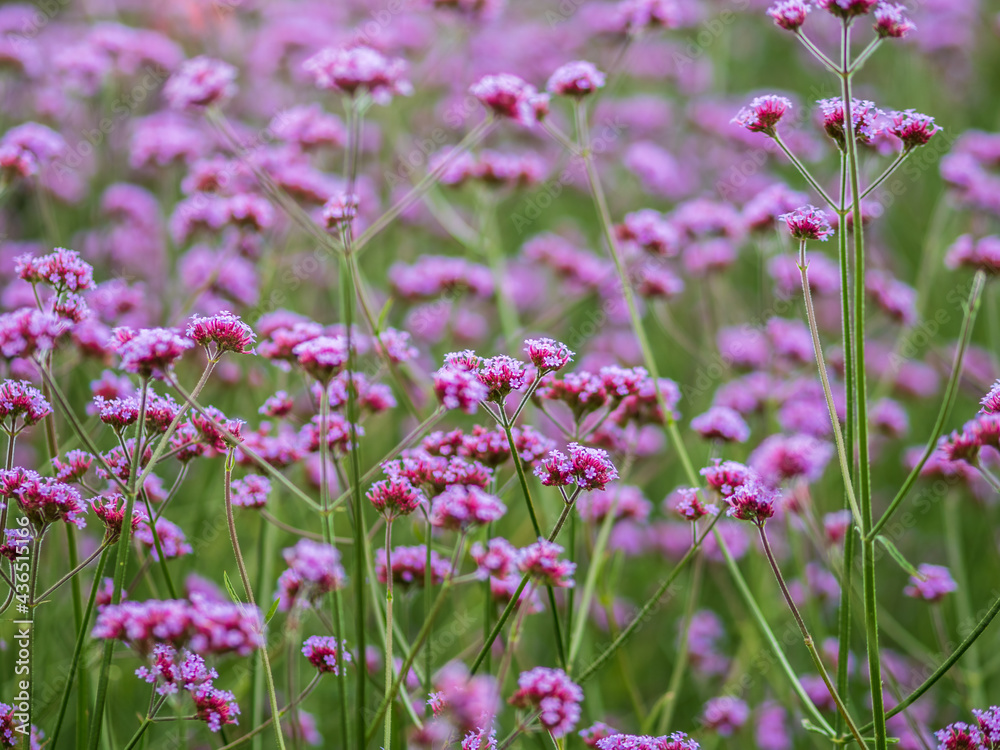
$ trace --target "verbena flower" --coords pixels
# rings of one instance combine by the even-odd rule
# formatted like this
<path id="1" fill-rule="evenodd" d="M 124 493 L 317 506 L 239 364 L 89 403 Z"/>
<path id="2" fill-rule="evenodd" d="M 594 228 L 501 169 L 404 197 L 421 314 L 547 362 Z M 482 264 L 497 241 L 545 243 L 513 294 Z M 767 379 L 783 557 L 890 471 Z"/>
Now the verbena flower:
<path id="1" fill-rule="evenodd" d="M 475 97 L 488 109 L 498 117 L 511 119 L 520 124 L 529 127 L 535 124 L 539 118 L 536 106 L 538 94 L 537 89 L 515 75 L 508 74 L 486 75 L 470 87 L 469 91 Z"/>
<path id="2" fill-rule="evenodd" d="M 879 38 L 903 38 L 915 29 L 915 25 L 904 15 L 907 10 L 904 5 L 887 2 L 879 2 L 874 11 L 874 29 Z"/>
<path id="3" fill-rule="evenodd" d="M 207 347 L 214 344 L 214 349 L 211 353 L 214 357 L 224 352 L 243 353 L 253 353 L 252 346 L 255 336 L 251 328 L 236 315 L 225 311 L 209 317 L 194 316 L 188 326 L 186 336 L 200 346 Z"/>
<path id="4" fill-rule="evenodd" d="M 723 406 L 716 406 L 711 408 L 706 412 L 692 419 L 691 428 L 704 438 L 728 442 L 746 442 L 750 435 L 750 428 L 740 414 L 733 409 Z"/>
<path id="5" fill-rule="evenodd" d="M 409 96 L 414 89 L 406 77 L 408 66 L 404 60 L 397 58 L 389 58 L 371 47 L 360 45 L 347 48 L 325 48 L 306 60 L 302 68 L 312 76 L 317 88 L 341 91 L 352 96 L 361 91 L 367 92 L 377 104 L 387 105 L 395 95 Z"/>
<path id="6" fill-rule="evenodd" d="M 580 706 L 584 696 L 582 689 L 562 670 L 553 668 L 537 667 L 520 674 L 518 681 L 518 690 L 510 697 L 510 704 L 520 708 L 528 708 L 540 711 L 538 722 L 556 738 L 564 736 L 574 729 L 579 720 L 581 711 Z"/>
<path id="7" fill-rule="evenodd" d="M 376 482 L 365 495 L 379 513 L 388 520 L 413 513 L 425 500 L 423 493 L 404 478 L 400 477 Z"/>
<path id="8" fill-rule="evenodd" d="M 783 29 L 796 32 L 805 22 L 807 15 L 812 9 L 809 3 L 802 0 L 781 0 L 768 8 L 767 15 L 773 18 L 776 25 Z"/>
<path id="9" fill-rule="evenodd" d="M 53 412 L 52 408 L 41 392 L 26 381 L 4 380 L 0 385 L 0 421 L 5 431 L 15 434 L 25 427 L 36 424 Z"/>
<path id="10" fill-rule="evenodd" d="M 792 107 L 791 101 L 785 97 L 774 95 L 765 95 L 753 99 L 748 107 L 741 109 L 732 122 L 752 132 L 759 132 L 773 136 L 780 121 L 788 109 Z"/>
<path id="11" fill-rule="evenodd" d="M 550 94 L 568 96 L 580 98 L 592 93 L 605 85 L 605 75 L 591 63 L 586 61 L 574 61 L 563 65 L 552 74 L 547 83 L 546 88 Z"/>
<path id="12" fill-rule="evenodd" d="M 908 584 L 904 589 L 904 595 L 930 602 L 937 602 L 958 588 L 947 567 L 924 563 L 918 566 L 918 572 L 922 577 L 911 576 Z"/>
<path id="13" fill-rule="evenodd" d="M 182 110 L 199 111 L 209 106 L 223 104 L 234 96 L 237 90 L 235 82 L 237 75 L 237 69 L 222 61 L 204 56 L 200 56 L 184 62 L 167 82 L 164 88 L 164 95 L 172 108 Z"/>
<path id="14" fill-rule="evenodd" d="M 338 676 L 342 668 L 352 661 L 352 657 L 342 641 L 339 645 L 335 638 L 323 636 L 311 636 L 304 641 L 302 652 L 319 673 L 331 673 Z"/>
<path id="15" fill-rule="evenodd" d="M 824 211 L 811 205 L 807 205 L 789 213 L 783 214 L 777 217 L 786 223 L 789 231 L 794 239 L 803 240 L 816 240 L 825 241 L 834 233 Z"/>

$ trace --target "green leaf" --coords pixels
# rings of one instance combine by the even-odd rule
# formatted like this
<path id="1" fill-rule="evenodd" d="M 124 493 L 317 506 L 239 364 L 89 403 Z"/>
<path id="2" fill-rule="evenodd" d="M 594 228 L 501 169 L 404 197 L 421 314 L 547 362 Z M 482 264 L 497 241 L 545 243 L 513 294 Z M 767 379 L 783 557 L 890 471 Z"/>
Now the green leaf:
<path id="1" fill-rule="evenodd" d="M 901 568 L 911 576 L 920 580 L 926 580 L 925 576 L 920 573 L 903 555 L 894 544 L 892 541 L 883 535 L 877 535 L 876 539 L 888 552 Z"/>
<path id="2" fill-rule="evenodd" d="M 802 725 L 807 731 L 819 734 L 825 737 L 833 739 L 834 737 L 828 732 L 815 724 L 806 718 L 802 718 L 801 721 Z"/>
<path id="3" fill-rule="evenodd" d="M 243 603 L 237 595 L 229 577 L 227 572 L 225 571 L 223 572 L 224 584 L 226 589 L 233 602 L 237 604 Z"/>
<path id="4" fill-rule="evenodd" d="M 265 617 L 265 624 L 269 623 L 277 611 L 280 601 L 280 596 L 274 600 Z"/>

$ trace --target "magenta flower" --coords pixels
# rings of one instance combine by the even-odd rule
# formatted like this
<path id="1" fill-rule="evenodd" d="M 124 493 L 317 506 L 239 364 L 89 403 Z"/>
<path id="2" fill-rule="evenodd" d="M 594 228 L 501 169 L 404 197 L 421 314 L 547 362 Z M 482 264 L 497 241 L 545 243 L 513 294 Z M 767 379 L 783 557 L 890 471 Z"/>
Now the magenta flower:
<path id="1" fill-rule="evenodd" d="M 193 316 L 185 334 L 197 344 L 207 348 L 214 344 L 214 352 L 210 352 L 210 356 L 217 356 L 224 352 L 245 353 L 253 353 L 252 345 L 255 338 L 253 330 L 238 317 L 227 310 L 210 317 Z"/>
<path id="2" fill-rule="evenodd" d="M 524 350 L 533 365 L 541 372 L 558 370 L 563 368 L 572 360 L 574 353 L 566 345 L 549 338 L 527 339 L 524 343 Z"/>
<path id="3" fill-rule="evenodd" d="M 237 507 L 252 508 L 261 508 L 265 506 L 271 490 L 271 481 L 266 476 L 250 474 L 242 478 L 234 480 L 231 487 L 232 495 L 232 504 Z"/>
<path id="4" fill-rule="evenodd" d="M 808 205 L 777 217 L 785 222 L 793 238 L 801 241 L 810 240 L 826 241 L 834 233 L 824 211 L 811 205 Z"/>
<path id="5" fill-rule="evenodd" d="M 534 469 L 534 473 L 545 486 L 565 486 L 575 482 L 573 461 L 560 451 L 552 449 L 539 463 Z"/>
<path id="6" fill-rule="evenodd" d="M 333 546 L 302 538 L 294 547 L 285 548 L 282 554 L 289 567 L 279 577 L 277 595 L 280 599 L 279 610 L 288 611 L 295 606 L 310 607 L 315 606 L 326 594 L 344 586 L 345 572 L 340 560 L 340 553 Z"/>
<path id="7" fill-rule="evenodd" d="M 344 643 L 338 644 L 335 638 L 320 636 L 311 636 L 304 641 L 302 652 L 319 673 L 331 673 L 339 676 L 341 664 L 345 666 L 353 660 Z"/>
<path id="8" fill-rule="evenodd" d="M 0 422 L 7 434 L 16 434 L 25 427 L 36 424 L 47 416 L 52 413 L 52 408 L 39 390 L 30 385 L 27 381 L 5 380 L 0 385 Z M 21 425 L 17 424 L 17 419 L 21 419 Z"/>
<path id="9" fill-rule="evenodd" d="M 475 372 L 457 369 L 446 365 L 433 374 L 433 387 L 439 401 L 447 409 L 459 409 L 468 414 L 474 414 L 480 402 L 485 401 L 489 395 L 489 390 L 480 380 Z"/>
<path id="10" fill-rule="evenodd" d="M 432 502 L 430 517 L 431 524 L 436 527 L 457 530 L 466 530 L 474 526 L 491 523 L 503 517 L 507 509 L 500 499 L 475 486 L 454 485 L 435 497 Z"/>
<path id="11" fill-rule="evenodd" d="M 193 553 L 193 548 L 187 541 L 183 531 L 175 524 L 163 517 L 158 517 L 155 523 L 156 538 L 154 539 L 153 530 L 148 519 L 143 518 L 136 530 L 135 539 L 146 547 L 153 560 L 158 562 L 161 558 L 155 542 L 159 540 L 159 548 L 162 552 L 163 558 L 170 559 L 178 558 Z"/>
<path id="12" fill-rule="evenodd" d="M 80 493 L 76 488 L 49 477 L 43 477 L 34 471 L 17 467 L 10 470 L 0 471 L 0 496 L 7 501 L 15 500 L 23 513 L 36 529 L 41 529 L 53 522 L 61 521 L 82 528 L 86 526 L 84 515 L 87 509 Z"/>
<path id="13" fill-rule="evenodd" d="M 817 0 L 817 3 L 820 8 L 842 19 L 848 20 L 858 16 L 868 14 L 879 0 Z"/>
<path id="14" fill-rule="evenodd" d="M 988 746 L 985 742 L 985 738 L 978 727 L 972 727 L 962 722 L 956 722 L 935 733 L 935 738 L 941 742 L 938 746 L 939 750 L 987 750 Z"/>
<path id="15" fill-rule="evenodd" d="M 959 237 L 948 250 L 945 259 L 945 264 L 952 269 L 962 266 L 982 270 L 991 275 L 1000 274 L 1000 236 L 990 235 L 974 241 L 971 235 L 966 234 Z"/>
<path id="16" fill-rule="evenodd" d="M 738 486 L 727 499 L 729 506 L 728 515 L 739 520 L 750 521 L 762 527 L 766 521 L 774 515 L 776 498 L 775 493 L 760 481 L 750 481 Z"/>
<path id="17" fill-rule="evenodd" d="M 681 238 L 679 232 L 660 212 L 653 209 L 642 209 L 626 215 L 622 223 L 615 227 L 616 234 L 620 240 L 634 244 L 653 255 L 665 257 L 675 257 L 681 250 Z"/>
<path id="18" fill-rule="evenodd" d="M 606 738 L 599 739 L 596 744 L 597 750 L 700 750 L 700 743 L 681 732 L 675 732 L 670 735 L 656 737 L 641 735 L 614 734 Z"/>
<path id="19" fill-rule="evenodd" d="M 918 566 L 918 571 L 923 579 L 911 575 L 909 584 L 904 588 L 904 595 L 930 602 L 938 602 L 946 595 L 953 592 L 957 589 L 957 584 L 952 577 L 947 567 L 929 564 L 922 564 Z"/>
<path id="20" fill-rule="evenodd" d="M 736 489 L 746 483 L 756 479 L 756 472 L 743 464 L 733 461 L 725 461 L 720 463 L 717 459 L 714 465 L 702 469 L 700 473 L 706 478 L 706 483 L 724 497 L 730 497 Z"/>
<path id="21" fill-rule="evenodd" d="M 520 674 L 518 681 L 518 689 L 508 701 L 517 708 L 529 708 L 540 711 L 539 723 L 555 737 L 560 738 L 573 730 L 580 718 L 580 705 L 584 696 L 582 689 L 562 670 L 553 668 L 537 667 Z"/>
<path id="22" fill-rule="evenodd" d="M 203 56 L 199 56 L 183 63 L 167 82 L 164 88 L 164 94 L 172 108 L 179 110 L 199 111 L 209 106 L 223 104 L 236 94 L 236 84 L 237 71 L 233 66 L 219 60 Z"/>
<path id="23" fill-rule="evenodd" d="M 858 143 L 868 144 L 879 131 L 875 124 L 882 113 L 871 101 L 852 99 L 851 110 L 855 138 Z M 842 150 L 846 149 L 846 124 L 843 100 L 839 96 L 818 101 L 824 129 Z"/>
<path id="24" fill-rule="evenodd" d="M 605 75 L 591 63 L 586 61 L 574 61 L 563 65 L 554 72 L 549 79 L 546 86 L 547 91 L 552 94 L 581 98 L 605 86 Z"/>
<path id="25" fill-rule="evenodd" d="M 776 132 L 776 128 L 786 111 L 792 107 L 791 101 L 785 97 L 774 95 L 765 95 L 753 99 L 749 106 L 741 109 L 732 122 L 752 132 L 759 132 L 773 136 Z"/>
<path id="26" fill-rule="evenodd" d="M 485 360 L 477 374 L 479 380 L 487 390 L 487 400 L 502 403 L 508 394 L 513 391 L 522 389 L 528 382 L 528 374 L 524 363 L 505 355 L 499 355 Z"/>
<path id="27" fill-rule="evenodd" d="M 543 538 L 539 538 L 537 542 L 524 548 L 518 553 L 517 564 L 518 570 L 524 575 L 529 575 L 532 579 L 555 588 L 564 587 L 572 588 L 574 584 L 572 577 L 576 567 L 575 562 L 559 559 L 559 555 L 564 551 L 562 547 Z"/>
<path id="28" fill-rule="evenodd" d="M 93 267 L 84 261 L 76 251 L 56 247 L 53 253 L 38 258 L 28 255 L 17 257 L 15 265 L 15 271 L 21 279 L 33 284 L 44 283 L 53 287 L 57 294 L 85 291 L 94 288 Z"/>
<path id="29" fill-rule="evenodd" d="M 72 324 L 68 321 L 53 314 L 40 311 L 36 308 L 25 307 L 13 312 L 0 314 L 0 355 L 7 359 L 13 359 L 19 357 L 27 358 L 54 349 L 61 338 L 71 330 Z"/>
<path id="30" fill-rule="evenodd" d="M 744 442 L 749 438 L 750 432 L 749 426 L 738 412 L 725 406 L 714 406 L 704 413 L 692 419 L 691 425 L 692 429 L 699 433 L 703 438 L 729 442 Z"/>
<path id="31" fill-rule="evenodd" d="M 123 529 L 126 506 L 125 498 L 120 494 L 117 493 L 95 497 L 90 500 L 91 508 L 95 515 L 105 524 L 105 541 L 112 541 L 118 539 Z M 141 509 L 134 509 L 131 523 L 133 533 L 139 527 L 140 523 L 147 520 L 146 515 Z"/>
<path id="32" fill-rule="evenodd" d="M 172 330 L 161 328 L 148 328 L 135 331 L 129 328 L 118 328 L 113 331 L 115 337 L 112 346 L 121 359 L 121 367 L 127 372 L 135 373 L 145 378 L 163 379 L 178 359 L 193 346 L 193 342 L 178 335 Z"/>
<path id="33" fill-rule="evenodd" d="M 469 92 L 498 117 L 511 119 L 526 127 L 534 125 L 539 120 L 535 105 L 538 93 L 535 88 L 520 78 L 510 74 L 486 75 L 470 87 Z"/>
<path id="34" fill-rule="evenodd" d="M 702 721 L 706 728 L 714 731 L 724 737 L 728 737 L 743 726 L 749 717 L 750 711 L 746 703 L 739 698 L 724 696 L 711 699 L 706 703 L 702 717 Z"/>
<path id="35" fill-rule="evenodd" d="M 317 87 L 324 89 L 337 90 L 353 96 L 360 91 L 367 91 L 377 104 L 388 105 L 394 95 L 409 96 L 414 89 L 406 77 L 407 65 L 404 60 L 397 58 L 388 58 L 380 52 L 368 46 L 361 45 L 349 48 L 326 48 L 306 60 L 302 67 L 311 75 Z"/>
<path id="36" fill-rule="evenodd" d="M 577 443 L 570 443 L 567 449 L 569 453 L 575 482 L 582 490 L 603 490 L 607 484 L 618 478 L 618 472 L 612 462 L 606 450 L 582 446 Z"/>
<path id="37" fill-rule="evenodd" d="M 903 142 L 903 148 L 907 151 L 918 146 L 925 145 L 941 128 L 935 125 L 934 118 L 929 116 L 918 113 L 911 109 L 895 113 L 892 118 L 893 124 L 887 129 Z"/>
<path id="38" fill-rule="evenodd" d="M 812 9 L 808 2 L 801 0 L 780 0 L 768 9 L 767 14 L 774 19 L 775 24 L 784 30 L 796 31 L 804 24 L 807 15 Z"/>
<path id="39" fill-rule="evenodd" d="M 718 508 L 713 504 L 704 504 L 699 497 L 699 490 L 692 488 L 679 488 L 667 502 L 682 518 L 693 522 L 708 515 L 714 515 L 718 513 Z"/>
<path id="40" fill-rule="evenodd" d="M 353 193 L 340 192 L 332 196 L 322 207 L 322 216 L 325 227 L 329 230 L 336 230 L 350 223 L 357 215 L 359 204 L 359 197 Z"/>
<path id="41" fill-rule="evenodd" d="M 903 5 L 886 2 L 879 2 L 874 12 L 874 29 L 880 38 L 903 38 L 915 29 L 915 25 L 904 15 L 908 9 Z"/>
<path id="42" fill-rule="evenodd" d="M 300 366 L 309 374 L 322 384 L 326 384 L 335 376 L 339 374 L 348 361 L 348 350 L 346 338 L 340 336 L 318 336 L 295 346 L 292 351 Z"/>
<path id="43" fill-rule="evenodd" d="M 414 486 L 405 478 L 399 477 L 375 482 L 366 494 L 366 497 L 383 517 L 390 521 L 400 516 L 411 514 L 424 502 L 425 498 L 422 492 Z"/>
<path id="44" fill-rule="evenodd" d="M 426 547 L 422 545 L 396 547 L 391 550 L 391 573 L 394 583 L 406 586 L 411 585 L 424 586 L 427 564 Z M 442 584 L 451 573 L 450 562 L 432 549 L 430 571 L 432 585 Z M 386 561 L 386 553 L 384 548 L 379 548 L 376 552 L 375 566 L 376 578 L 382 584 L 387 584 L 389 572 Z"/>

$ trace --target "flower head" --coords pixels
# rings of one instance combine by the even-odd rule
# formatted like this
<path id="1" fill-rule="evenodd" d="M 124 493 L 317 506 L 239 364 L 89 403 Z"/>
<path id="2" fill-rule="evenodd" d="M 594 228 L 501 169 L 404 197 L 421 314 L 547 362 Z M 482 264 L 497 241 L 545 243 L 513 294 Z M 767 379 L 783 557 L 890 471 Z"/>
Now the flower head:
<path id="1" fill-rule="evenodd" d="M 511 119 L 527 127 L 534 125 L 539 119 L 535 104 L 538 93 L 535 88 L 520 78 L 510 74 L 486 75 L 470 87 L 469 92 L 498 117 Z"/>
<path id="2" fill-rule="evenodd" d="M 743 417 L 736 410 L 723 406 L 714 406 L 704 413 L 692 419 L 691 425 L 692 429 L 699 433 L 703 438 L 729 442 L 744 442 L 749 438 L 750 429 Z"/>
<path id="3" fill-rule="evenodd" d="M 480 402 L 487 400 L 490 391 L 480 380 L 475 372 L 446 366 L 433 373 L 433 385 L 435 393 L 443 406 L 448 409 L 460 409 L 469 414 L 474 414 Z"/>
<path id="4" fill-rule="evenodd" d="M 496 497 L 475 486 L 452 485 L 433 499 L 431 508 L 430 521 L 434 527 L 464 530 L 476 525 L 484 525 L 500 519 L 506 512 L 506 506 Z"/>
<path id="5" fill-rule="evenodd" d="M 785 30 L 796 31 L 804 24 L 807 15 L 812 9 L 808 2 L 801 0 L 781 0 L 768 8 L 767 15 L 773 18 L 776 25 Z"/>
<path id="6" fill-rule="evenodd" d="M 863 144 L 870 143 L 872 139 L 879 131 L 875 124 L 882 113 L 872 101 L 852 99 L 851 108 L 851 116 L 856 142 Z M 842 150 L 846 150 L 846 127 L 845 110 L 842 98 L 837 97 L 818 101 L 825 131 L 837 144 Z"/>
<path id="7" fill-rule="evenodd" d="M 147 328 L 137 331 L 127 328 L 118 328 L 113 331 L 115 338 L 112 346 L 121 358 L 121 367 L 126 371 L 145 377 L 163 378 L 173 365 L 194 343 L 190 340 L 180 336 L 172 330 L 161 328 Z"/>
<path id="8" fill-rule="evenodd" d="M 186 332 L 187 336 L 197 344 L 206 347 L 214 343 L 216 356 L 223 352 L 246 353 L 252 353 L 252 346 L 255 336 L 251 328 L 237 316 L 227 311 L 208 317 L 194 316 L 189 324 Z"/>
<path id="9" fill-rule="evenodd" d="M 799 240 L 816 240 L 825 241 L 834 233 L 824 211 L 811 205 L 807 205 L 789 213 L 783 214 L 777 217 L 785 222 L 793 238 Z"/>
<path id="10" fill-rule="evenodd" d="M 747 704 L 741 699 L 729 696 L 724 696 L 711 699 L 706 703 L 702 717 L 702 721 L 706 728 L 713 730 L 724 737 L 728 737 L 743 726 L 749 717 L 750 710 Z"/>
<path id="11" fill-rule="evenodd" d="M 641 735 L 614 734 L 597 741 L 596 746 L 599 750 L 699 750 L 700 746 L 698 742 L 681 732 L 675 732 L 670 735 L 656 737 Z"/>
<path id="12" fill-rule="evenodd" d="M 406 78 L 407 65 L 404 60 L 397 58 L 388 58 L 380 52 L 368 46 L 360 45 L 349 48 L 326 48 L 306 60 L 303 66 L 306 71 L 311 74 L 317 87 L 341 91 L 352 96 L 361 91 L 367 91 L 376 103 L 384 105 L 389 103 L 394 95 L 408 96 L 413 92 L 412 86 Z"/>
<path id="13" fill-rule="evenodd" d="M 605 86 L 605 75 L 591 63 L 586 61 L 574 61 L 563 65 L 552 74 L 547 83 L 546 88 L 551 94 L 569 96 L 579 98 L 587 95 Z"/>
<path id="14" fill-rule="evenodd" d="M 580 704 L 584 697 L 582 689 L 562 670 L 553 668 L 538 667 L 520 674 L 518 680 L 518 689 L 510 699 L 510 704 L 520 708 L 530 708 L 540 711 L 539 721 L 554 737 L 559 738 L 573 730 L 580 718 Z"/>
<path id="15" fill-rule="evenodd" d="M 953 592 L 957 589 L 957 584 L 952 577 L 947 567 L 929 564 L 921 564 L 917 570 L 922 577 L 910 576 L 909 583 L 904 590 L 904 595 L 930 602 L 940 601 L 946 595 Z"/>
<path id="16" fill-rule="evenodd" d="M 688 521 L 696 521 L 707 515 L 715 515 L 719 509 L 713 504 L 704 504 L 699 497 L 699 490 L 692 488 L 680 488 L 674 494 L 671 508 Z"/>
<path id="17" fill-rule="evenodd" d="M 879 0 L 818 0 L 817 4 L 822 9 L 842 19 L 848 20 L 858 16 L 868 14 Z"/>
<path id="18" fill-rule="evenodd" d="M 574 583 L 572 579 L 576 566 L 574 562 L 559 559 L 559 555 L 564 551 L 562 547 L 543 538 L 539 538 L 537 542 L 524 548 L 518 553 L 517 562 L 518 569 L 522 574 L 529 575 L 534 579 L 556 588 L 561 587 L 573 587 Z"/>
<path id="19" fill-rule="evenodd" d="M 342 664 L 346 665 L 353 660 L 343 643 L 338 644 L 334 637 L 312 636 L 304 641 L 302 652 L 319 673 L 331 673 L 338 676 Z"/>
<path id="20" fill-rule="evenodd" d="M 6 430 L 15 433 L 24 427 L 34 425 L 53 412 L 52 408 L 40 391 L 25 381 L 5 380 L 0 385 L 0 421 Z M 16 425 L 17 419 L 21 419 L 21 426 Z"/>
<path id="21" fill-rule="evenodd" d="M 524 343 L 524 350 L 532 363 L 539 371 L 552 371 L 562 369 L 572 360 L 574 353 L 566 345 L 549 338 L 527 339 Z"/>
<path id="22" fill-rule="evenodd" d="M 20 278 L 33 284 L 42 283 L 50 285 L 59 294 L 66 292 L 81 292 L 94 288 L 93 267 L 84 261 L 76 251 L 56 247 L 53 253 L 36 258 L 30 255 L 21 256 L 16 259 L 15 270 Z"/>
<path id="23" fill-rule="evenodd" d="M 484 360 L 477 374 L 480 382 L 485 386 L 488 392 L 487 400 L 501 403 L 511 391 L 519 390 L 526 385 L 528 374 L 524 363 L 505 355 L 500 355 Z"/>
<path id="24" fill-rule="evenodd" d="M 359 197 L 353 193 L 340 192 L 328 199 L 322 208 L 322 217 L 326 228 L 332 231 L 350 223 L 357 215 L 359 204 Z"/>
<path id="25" fill-rule="evenodd" d="M 342 370 L 348 360 L 348 348 L 346 339 L 341 336 L 332 337 L 328 336 L 318 336 L 295 346 L 292 351 L 301 367 L 321 383 L 327 383 Z"/>
<path id="26" fill-rule="evenodd" d="M 198 111 L 210 106 L 224 103 L 235 95 L 237 71 L 233 66 L 219 60 L 204 56 L 200 56 L 184 62 L 165 84 L 164 93 L 172 109 Z"/>
<path id="27" fill-rule="evenodd" d="M 770 135 L 774 135 L 778 124 L 787 110 L 792 107 L 791 101 L 785 97 L 774 95 L 767 95 L 754 98 L 748 107 L 741 109 L 732 122 L 752 132 L 760 132 Z"/>
<path id="28" fill-rule="evenodd" d="M 913 109 L 895 113 L 892 118 L 892 125 L 888 128 L 891 133 L 900 139 L 903 143 L 904 150 L 909 150 L 915 147 L 925 145 L 941 128 L 935 125 L 934 118 L 929 116 L 917 113 Z"/>
<path id="29" fill-rule="evenodd" d="M 903 5 L 886 2 L 879 2 L 874 11 L 874 29 L 880 38 L 903 38 L 916 28 L 914 24 L 904 15 L 907 9 Z"/>
<path id="30" fill-rule="evenodd" d="M 618 478 L 618 472 L 611 461 L 608 452 L 602 449 L 586 447 L 576 443 L 570 443 L 567 449 L 570 457 L 575 482 L 582 490 L 603 490 L 607 484 Z"/>
<path id="31" fill-rule="evenodd" d="M 384 516 L 388 521 L 403 515 L 408 515 L 416 510 L 425 499 L 423 493 L 402 476 L 376 482 L 365 495 L 378 512 Z"/>
<path id="32" fill-rule="evenodd" d="M 752 480 L 737 487 L 727 499 L 730 507 L 727 514 L 736 519 L 750 521 L 761 527 L 774 514 L 776 497 L 773 491 L 758 480 Z"/>
<path id="33" fill-rule="evenodd" d="M 259 508 L 264 507 L 271 489 L 271 481 L 266 476 L 250 474 L 240 479 L 233 480 L 231 489 L 232 493 L 232 502 L 234 506 L 248 508 Z"/>

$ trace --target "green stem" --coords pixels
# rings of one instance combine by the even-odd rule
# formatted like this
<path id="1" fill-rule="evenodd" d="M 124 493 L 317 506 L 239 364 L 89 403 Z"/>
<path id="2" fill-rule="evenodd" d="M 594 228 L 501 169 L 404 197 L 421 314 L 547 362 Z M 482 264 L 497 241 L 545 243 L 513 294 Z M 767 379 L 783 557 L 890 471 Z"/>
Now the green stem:
<path id="1" fill-rule="evenodd" d="M 614 522 L 620 494 L 619 490 L 601 525 L 594 547 L 583 590 L 579 603 L 568 654 L 568 669 L 571 671 L 580 648 L 589 618 L 588 614 L 600 571 L 604 563 L 604 557 L 606 548 Z"/>
<path id="2" fill-rule="evenodd" d="M 949 564 L 955 575 L 959 587 L 956 593 L 957 609 L 963 623 L 972 621 L 973 616 L 969 588 L 970 580 L 967 574 L 963 552 L 963 544 L 960 526 L 960 503 L 947 501 L 942 504 L 943 519 Z M 987 701 L 983 687 L 982 662 L 977 643 L 971 643 L 968 652 L 968 668 L 964 670 L 971 703 L 973 707 L 987 706 Z"/>
<path id="3" fill-rule="evenodd" d="M 658 734 L 662 735 L 667 733 L 671 725 L 685 674 L 687 662 L 689 657 L 690 633 L 690 627 L 700 593 L 702 576 L 704 565 L 704 556 L 699 556 L 694 564 L 687 601 L 681 623 L 681 638 L 665 696 L 658 727 Z"/>
<path id="4" fill-rule="evenodd" d="M 809 171 L 787 146 L 782 140 L 777 131 L 775 131 L 772 137 L 775 142 L 790 160 L 800 174 L 831 208 L 838 211 L 838 206 L 830 197 L 814 178 Z"/>
<path id="5" fill-rule="evenodd" d="M 385 662 L 385 687 L 384 700 L 388 706 L 391 699 L 391 689 L 393 681 L 393 609 L 393 578 L 391 562 L 391 520 L 387 520 L 385 538 L 386 568 L 386 605 Z M 392 713 L 391 706 L 385 711 L 384 728 L 384 741 L 383 750 L 391 750 L 391 725 Z"/>
<path id="6" fill-rule="evenodd" d="M 852 108 L 853 99 L 850 58 L 850 21 L 844 21 L 841 41 L 842 59 L 841 87 L 846 149 L 852 202 L 854 258 L 855 393 L 858 447 L 858 480 L 860 496 L 861 522 L 865 537 L 862 541 L 863 588 L 867 646 L 876 750 L 887 750 L 887 735 L 878 631 L 874 543 L 869 534 L 873 523 L 868 430 L 867 379 L 865 364 L 865 256 L 858 152 Z M 842 231 L 846 230 L 846 219 L 841 222 Z"/>
<path id="7" fill-rule="evenodd" d="M 909 155 L 912 151 L 912 148 L 905 148 L 878 178 L 867 188 L 862 192 L 861 197 L 862 200 L 883 184 L 898 168 Z"/>
<path id="8" fill-rule="evenodd" d="M 123 747 L 123 750 L 130 750 L 138 744 L 147 730 L 154 722 L 155 717 L 159 710 L 166 701 L 168 696 L 161 696 L 153 705 L 147 715 L 142 721 L 134 734 Z"/>

